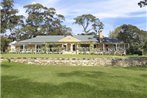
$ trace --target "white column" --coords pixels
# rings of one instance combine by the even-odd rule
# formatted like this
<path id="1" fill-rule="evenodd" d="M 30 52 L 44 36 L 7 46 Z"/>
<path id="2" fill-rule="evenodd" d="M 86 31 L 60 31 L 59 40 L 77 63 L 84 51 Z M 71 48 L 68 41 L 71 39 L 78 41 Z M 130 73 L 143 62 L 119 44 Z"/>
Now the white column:
<path id="1" fill-rule="evenodd" d="M 73 44 L 70 44 L 70 50 L 72 53 L 73 49 Z"/>
<path id="2" fill-rule="evenodd" d="M 130 47 L 129 42 L 128 44 L 128 50 Z"/>
<path id="3" fill-rule="evenodd" d="M 116 52 L 118 49 L 117 43 L 116 42 Z"/>
<path id="4" fill-rule="evenodd" d="M 63 42 L 61 46 L 63 49 L 64 47 Z"/>
<path id="5" fill-rule="evenodd" d="M 35 44 L 35 55 L 37 52 L 37 44 Z"/>
<path id="6" fill-rule="evenodd" d="M 105 44 L 103 44 L 103 51 L 105 51 Z"/>
<path id="7" fill-rule="evenodd" d="M 23 52 L 25 52 L 25 45 L 23 45 Z"/>
<path id="8" fill-rule="evenodd" d="M 124 44 L 124 50 L 126 50 L 125 43 Z"/>
<path id="9" fill-rule="evenodd" d="M 78 44 L 76 44 L 76 50 L 78 50 L 79 46 L 78 48 Z"/>
<path id="10" fill-rule="evenodd" d="M 78 42 L 76 45 L 76 54 L 80 53 L 79 52 L 78 48 L 79 49 L 78 47 Z"/>
<path id="11" fill-rule="evenodd" d="M 66 46 L 66 50 L 64 51 L 68 51 L 68 48 L 69 46 L 67 42 Z"/>

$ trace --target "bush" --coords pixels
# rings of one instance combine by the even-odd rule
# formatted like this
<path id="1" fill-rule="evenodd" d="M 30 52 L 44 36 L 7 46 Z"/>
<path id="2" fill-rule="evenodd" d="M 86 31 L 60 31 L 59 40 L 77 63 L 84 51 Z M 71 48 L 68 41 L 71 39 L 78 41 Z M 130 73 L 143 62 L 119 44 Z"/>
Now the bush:
<path id="1" fill-rule="evenodd" d="M 133 53 L 135 54 L 142 55 L 143 54 L 142 51 L 138 50 Z"/>
<path id="2" fill-rule="evenodd" d="M 143 55 L 143 52 L 140 50 L 136 48 L 131 48 L 126 51 L 128 53 L 126 54 L 132 55 L 136 54 L 139 55 Z"/>

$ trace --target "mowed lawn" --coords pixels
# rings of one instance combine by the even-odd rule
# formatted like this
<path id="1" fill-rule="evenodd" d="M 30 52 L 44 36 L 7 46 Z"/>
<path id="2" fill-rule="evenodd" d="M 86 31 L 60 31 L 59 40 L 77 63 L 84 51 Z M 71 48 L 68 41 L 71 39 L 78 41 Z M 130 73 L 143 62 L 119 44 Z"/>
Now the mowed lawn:
<path id="1" fill-rule="evenodd" d="M 124 56 L 110 55 L 97 55 L 83 54 L 19 54 L 5 53 L 6 54 L 1 54 L 1 57 L 10 58 L 11 57 L 15 58 L 13 57 L 27 57 L 25 58 L 30 57 L 36 57 L 34 58 L 38 57 L 53 58 L 102 58 L 100 57 L 105 58 L 143 58 L 141 57 L 146 58 L 147 58 L 147 55 L 140 56 L 136 55 L 130 55 Z"/>
<path id="2" fill-rule="evenodd" d="M 1 65 L 1 98 L 147 98 L 147 68 L 132 68 L 110 67 L 89 67 L 75 66 L 57 65 L 55 66 L 51 65 L 47 66 L 35 65 L 29 65 L 14 63 L 3 62 Z"/>

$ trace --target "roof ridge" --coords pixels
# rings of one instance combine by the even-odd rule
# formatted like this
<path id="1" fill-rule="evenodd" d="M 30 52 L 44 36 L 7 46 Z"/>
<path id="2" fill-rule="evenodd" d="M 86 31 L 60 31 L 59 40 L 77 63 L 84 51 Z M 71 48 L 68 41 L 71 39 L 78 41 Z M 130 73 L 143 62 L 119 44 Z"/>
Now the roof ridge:
<path id="1" fill-rule="evenodd" d="M 65 35 L 39 35 L 35 37 L 39 37 L 40 36 L 40 37 L 51 36 L 63 36 Z"/>

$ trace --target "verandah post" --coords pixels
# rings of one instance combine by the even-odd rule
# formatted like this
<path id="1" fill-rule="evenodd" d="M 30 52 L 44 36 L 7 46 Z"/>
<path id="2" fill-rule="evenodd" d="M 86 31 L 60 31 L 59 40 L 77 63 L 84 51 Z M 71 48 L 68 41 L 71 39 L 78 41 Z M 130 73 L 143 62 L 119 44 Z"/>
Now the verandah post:
<path id="1" fill-rule="evenodd" d="M 35 55 L 37 52 L 37 44 L 35 44 Z"/>

